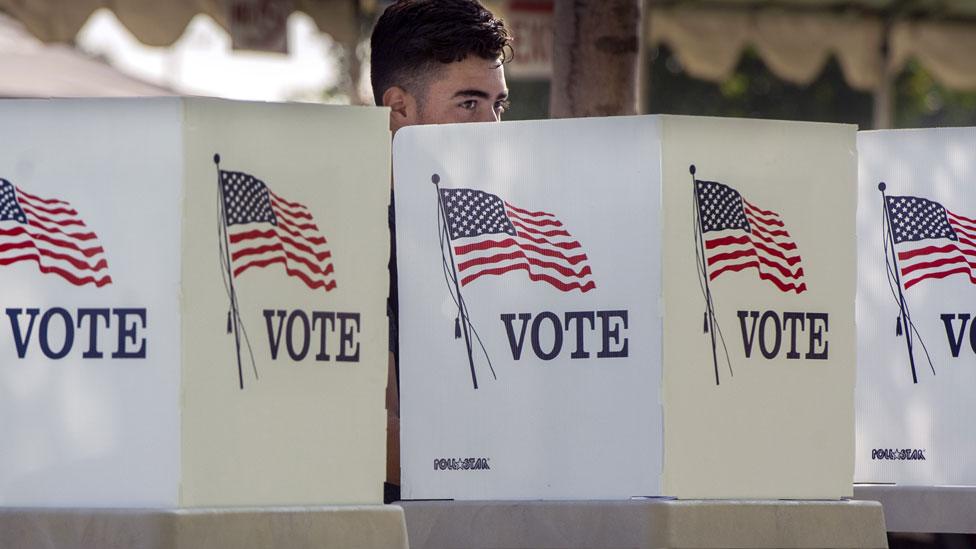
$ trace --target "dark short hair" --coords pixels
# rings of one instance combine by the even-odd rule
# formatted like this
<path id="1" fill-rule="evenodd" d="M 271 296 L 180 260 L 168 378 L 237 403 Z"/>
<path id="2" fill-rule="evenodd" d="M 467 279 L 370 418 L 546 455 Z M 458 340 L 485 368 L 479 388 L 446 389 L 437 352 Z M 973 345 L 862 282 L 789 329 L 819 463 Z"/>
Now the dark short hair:
<path id="1" fill-rule="evenodd" d="M 371 80 L 375 103 L 381 106 L 383 93 L 392 86 L 400 86 L 417 95 L 426 83 L 425 76 L 438 69 L 438 65 L 461 61 L 471 54 L 487 60 L 499 59 L 503 63 L 511 58 L 510 35 L 503 22 L 475 0 L 399 0 L 386 8 L 374 27 L 371 38 Z"/>

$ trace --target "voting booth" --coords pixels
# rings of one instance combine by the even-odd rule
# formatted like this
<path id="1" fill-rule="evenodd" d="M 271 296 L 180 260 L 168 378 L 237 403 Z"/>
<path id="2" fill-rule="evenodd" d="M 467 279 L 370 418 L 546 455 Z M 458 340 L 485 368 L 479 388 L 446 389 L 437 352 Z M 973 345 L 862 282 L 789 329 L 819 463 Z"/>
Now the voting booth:
<path id="1" fill-rule="evenodd" d="M 661 495 L 685 498 L 838 498 L 851 495 L 855 361 L 855 211 L 857 172 L 854 126 L 671 116 L 632 117 L 420 127 L 400 129 L 393 142 L 398 264 L 402 487 L 404 499 L 613 499 Z"/>
<path id="2" fill-rule="evenodd" d="M 170 98 L 146 100 L 0 101 L 0 308 L 0 438 L 0 506 L 172 508 L 382 503 L 385 456 L 384 390 L 387 382 L 387 331 L 389 156 L 388 114 L 384 109 L 240 103 L 215 100 Z"/>
<path id="3" fill-rule="evenodd" d="M 857 305 L 858 346 L 856 482 L 935 487 L 941 486 L 976 487 L 976 441 L 971 430 L 976 408 L 971 389 L 976 385 L 976 200 L 976 129 L 972 128 L 859 132 L 858 141 L 860 170 L 858 216 L 858 251 L 859 267 Z M 971 510 L 969 503 L 951 506 Z"/>

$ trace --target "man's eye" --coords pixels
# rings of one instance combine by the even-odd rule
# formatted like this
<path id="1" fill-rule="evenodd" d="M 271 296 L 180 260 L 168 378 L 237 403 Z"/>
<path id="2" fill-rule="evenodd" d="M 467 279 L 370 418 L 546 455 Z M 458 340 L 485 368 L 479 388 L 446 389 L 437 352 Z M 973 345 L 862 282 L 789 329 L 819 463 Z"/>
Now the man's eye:
<path id="1" fill-rule="evenodd" d="M 477 100 L 472 99 L 464 101 L 460 104 L 460 107 L 466 110 L 475 110 L 477 107 Z"/>
<path id="2" fill-rule="evenodd" d="M 509 110 L 511 105 L 511 101 L 507 100 L 501 100 L 495 103 L 495 111 L 500 114 L 505 112 Z"/>

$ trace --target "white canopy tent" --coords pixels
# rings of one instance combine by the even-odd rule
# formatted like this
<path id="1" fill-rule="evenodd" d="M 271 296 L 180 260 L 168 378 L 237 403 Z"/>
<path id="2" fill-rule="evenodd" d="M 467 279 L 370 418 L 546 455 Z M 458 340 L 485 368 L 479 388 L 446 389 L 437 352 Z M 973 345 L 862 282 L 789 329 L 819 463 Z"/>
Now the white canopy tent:
<path id="1" fill-rule="evenodd" d="M 251 10 L 255 13 L 272 13 L 286 16 L 292 11 L 301 11 L 311 16 L 321 30 L 343 43 L 358 36 L 357 17 L 361 10 L 374 6 L 377 1 L 361 0 L 100 0 L 0 0 L 0 10 L 23 22 L 30 32 L 45 42 L 71 42 L 93 12 L 101 7 L 111 10 L 123 25 L 144 44 L 158 47 L 169 46 L 178 40 L 193 17 L 201 13 L 209 16 L 226 30 L 230 30 L 235 13 Z"/>
<path id="2" fill-rule="evenodd" d="M 786 0 L 725 0 L 721 2 L 696 0 L 675 0 L 656 2 L 647 19 L 646 36 L 648 43 L 668 45 L 691 76 L 709 81 L 722 82 L 732 74 L 744 49 L 752 46 L 773 73 L 785 81 L 802 85 L 811 83 L 819 74 L 830 55 L 836 56 L 848 84 L 855 89 L 874 92 L 875 98 L 875 127 L 891 127 L 892 106 L 891 87 L 894 78 L 913 57 L 941 84 L 957 90 L 976 90 L 976 2 L 969 0 Z"/>
<path id="3" fill-rule="evenodd" d="M 648 19 L 647 34 L 650 42 L 666 44 L 674 51 L 692 76 L 715 81 L 723 80 L 731 74 L 743 49 L 752 46 L 778 76 L 793 83 L 806 84 L 816 78 L 830 54 L 837 56 L 849 84 L 856 89 L 870 90 L 879 84 L 884 72 L 900 70 L 910 58 L 915 57 L 942 83 L 956 89 L 976 90 L 976 3 L 971 0 L 915 1 L 893 0 L 725 0 L 721 2 L 664 0 L 655 3 Z"/>
<path id="4" fill-rule="evenodd" d="M 172 91 L 137 79 L 118 71 L 106 63 L 88 56 L 65 44 L 45 44 L 27 31 L 22 24 L 0 14 L 0 74 L 7 75 L 0 79 L 0 97 L 48 97 L 71 96 L 75 97 L 138 96 L 173 95 Z"/>
<path id="5" fill-rule="evenodd" d="M 814 81 L 830 55 L 836 55 L 848 83 L 854 88 L 873 92 L 876 99 L 875 118 L 877 127 L 888 127 L 891 122 L 891 85 L 894 78 L 910 59 L 917 59 L 936 80 L 950 88 L 976 91 L 976 0 L 645 0 L 644 41 L 651 45 L 665 44 L 671 49 L 691 76 L 720 83 L 732 74 L 744 49 L 754 48 L 773 73 L 784 80 L 801 85 Z M 320 29 L 345 45 L 354 45 L 367 36 L 364 22 L 389 0 L 118 0 L 0 0 L 0 10 L 23 22 L 27 30 L 44 42 L 70 42 L 95 9 L 109 8 L 134 36 L 147 45 L 169 46 L 180 37 L 189 21 L 198 13 L 205 13 L 229 31 L 243 12 L 278 15 L 299 11 L 309 14 Z M 518 5 L 553 5 L 554 0 L 482 0 L 505 15 Z"/>

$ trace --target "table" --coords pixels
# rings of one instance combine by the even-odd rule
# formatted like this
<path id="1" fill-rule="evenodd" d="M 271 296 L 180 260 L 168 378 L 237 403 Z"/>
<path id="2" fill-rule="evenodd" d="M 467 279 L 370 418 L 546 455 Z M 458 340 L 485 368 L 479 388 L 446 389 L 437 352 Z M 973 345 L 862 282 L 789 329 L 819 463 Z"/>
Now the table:
<path id="1" fill-rule="evenodd" d="M 793 501 L 640 499 L 620 501 L 400 501 L 404 511 L 412 549 L 460 547 L 475 549 L 525 549 L 640 548 L 723 548 L 727 547 L 838 548 L 887 548 L 887 538 L 881 504 L 871 501 Z"/>
<path id="2" fill-rule="evenodd" d="M 226 548 L 243 549 L 275 547 L 288 548 L 322 548 L 404 549 L 408 548 L 403 510 L 398 506 L 369 505 L 357 506 L 276 507 L 189 509 L 0 508 L 0 546 L 23 549 L 68 547 L 82 549 L 157 549 Z"/>

